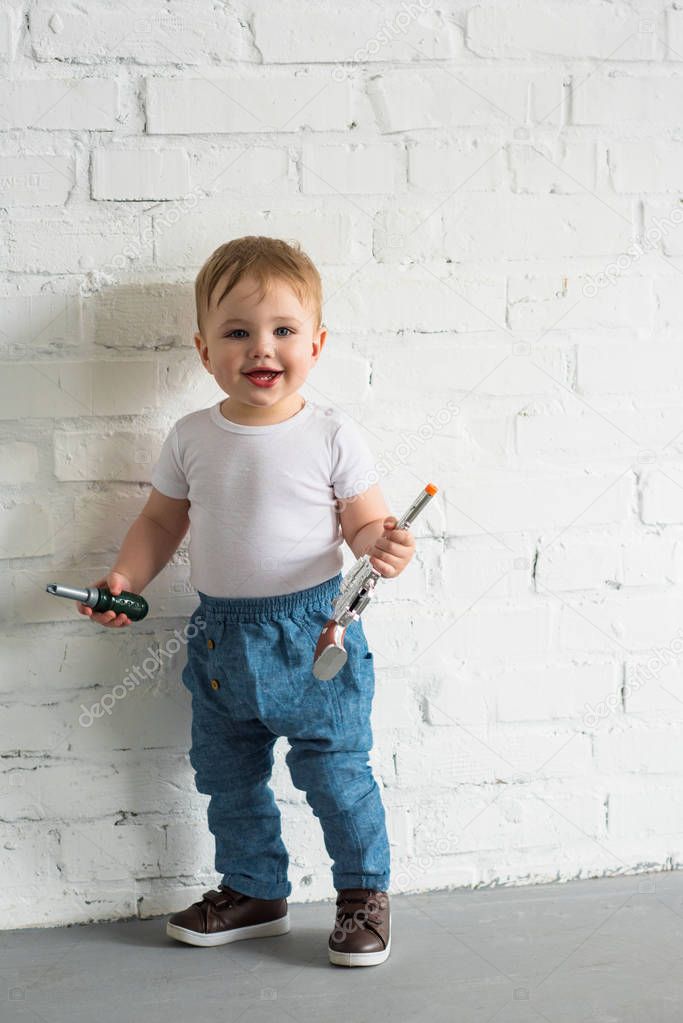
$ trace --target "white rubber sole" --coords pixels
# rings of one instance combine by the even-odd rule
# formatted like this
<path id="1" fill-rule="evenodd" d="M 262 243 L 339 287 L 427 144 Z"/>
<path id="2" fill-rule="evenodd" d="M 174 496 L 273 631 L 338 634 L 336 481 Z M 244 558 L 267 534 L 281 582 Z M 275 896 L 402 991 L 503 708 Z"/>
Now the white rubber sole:
<path id="1" fill-rule="evenodd" d="M 203 947 L 211 947 L 251 938 L 257 938 L 284 934 L 289 932 L 290 926 L 289 913 L 279 919 L 262 923 L 209 934 L 205 934 L 167 922 L 166 933 L 169 937 L 191 945 Z"/>
<path id="2" fill-rule="evenodd" d="M 328 947 L 329 960 L 332 964 L 352 967 L 355 966 L 370 966 L 377 965 L 385 961 L 389 957 L 391 946 L 391 934 L 390 932 L 387 946 L 384 950 L 372 953 L 346 953 L 335 950 Z"/>

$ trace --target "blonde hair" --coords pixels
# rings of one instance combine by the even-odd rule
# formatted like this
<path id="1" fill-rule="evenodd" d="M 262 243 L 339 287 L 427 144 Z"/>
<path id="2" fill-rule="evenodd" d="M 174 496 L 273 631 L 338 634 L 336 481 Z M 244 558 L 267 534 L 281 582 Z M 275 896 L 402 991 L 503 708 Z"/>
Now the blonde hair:
<path id="1" fill-rule="evenodd" d="M 195 297 L 198 329 L 202 333 L 202 321 L 208 312 L 212 295 L 221 277 L 228 271 L 227 285 L 217 300 L 217 304 L 228 294 L 245 275 L 254 275 L 258 281 L 262 300 L 272 278 L 279 278 L 289 282 L 302 305 L 312 307 L 316 331 L 322 324 L 322 282 L 316 267 L 297 242 L 290 244 L 283 240 L 266 236 L 242 236 L 218 247 L 204 263 L 195 279 Z"/>

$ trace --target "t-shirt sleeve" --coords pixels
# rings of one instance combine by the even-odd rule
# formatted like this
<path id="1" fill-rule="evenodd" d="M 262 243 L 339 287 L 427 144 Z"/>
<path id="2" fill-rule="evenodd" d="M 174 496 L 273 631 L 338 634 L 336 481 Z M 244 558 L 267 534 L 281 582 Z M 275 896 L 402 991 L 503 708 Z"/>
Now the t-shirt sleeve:
<path id="1" fill-rule="evenodd" d="M 169 497 L 179 499 L 186 498 L 189 492 L 189 486 L 182 467 L 177 429 L 175 424 L 163 443 L 156 465 L 151 473 L 151 483 L 159 491 Z"/>
<path id="2" fill-rule="evenodd" d="M 375 468 L 375 460 L 371 450 L 360 430 L 352 420 L 345 419 L 335 433 L 332 446 L 332 472 L 331 479 L 335 497 L 343 499 L 358 495 L 377 482 L 377 474 Z"/>

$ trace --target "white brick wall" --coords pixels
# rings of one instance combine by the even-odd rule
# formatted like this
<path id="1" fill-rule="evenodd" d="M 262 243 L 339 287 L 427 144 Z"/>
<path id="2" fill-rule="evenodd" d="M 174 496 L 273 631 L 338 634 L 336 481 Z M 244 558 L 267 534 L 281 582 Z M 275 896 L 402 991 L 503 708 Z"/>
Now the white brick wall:
<path id="1" fill-rule="evenodd" d="M 683 366 L 681 359 L 683 12 L 666 0 L 499 0 L 333 5 L 326 0 L 296 0 L 285 11 L 247 0 L 226 7 L 207 0 L 141 0 L 133 12 L 102 1 L 13 0 L 0 14 L 0 533 L 2 628 L 0 648 L 0 863 L 8 879 L 0 896 L 6 926 L 48 925 L 177 910 L 217 881 L 204 809 L 188 760 L 190 708 L 180 677 L 185 653 L 171 642 L 194 608 L 185 544 L 146 592 L 153 615 L 124 633 L 96 629 L 43 591 L 50 580 L 84 585 L 106 572 L 148 492 L 149 472 L 170 423 L 217 398 L 193 348 L 193 277 L 214 246 L 242 233 L 299 239 L 322 271 L 329 341 L 304 394 L 339 405 L 356 418 L 375 454 L 390 508 L 400 511 L 428 479 L 441 491 L 415 529 L 419 554 L 399 580 L 382 585 L 364 620 L 377 665 L 373 762 L 388 813 L 395 890 L 535 881 L 682 866 Z M 280 742 L 272 782 L 282 806 L 294 901 L 331 897 L 330 865 L 317 821 L 289 777 Z M 88 723 L 89 708 L 137 670 L 142 674 L 105 716 Z"/>

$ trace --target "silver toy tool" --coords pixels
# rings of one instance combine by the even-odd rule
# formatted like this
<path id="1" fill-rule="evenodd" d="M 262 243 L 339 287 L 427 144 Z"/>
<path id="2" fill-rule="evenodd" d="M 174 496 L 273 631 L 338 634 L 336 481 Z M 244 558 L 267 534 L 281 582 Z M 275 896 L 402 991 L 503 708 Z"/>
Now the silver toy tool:
<path id="1" fill-rule="evenodd" d="M 345 664 L 348 656 L 344 646 L 345 630 L 353 620 L 357 620 L 372 598 L 377 580 L 383 577 L 373 568 L 369 555 L 365 554 L 355 562 L 342 580 L 340 593 L 334 604 L 333 617 L 326 622 L 316 645 L 312 670 L 315 677 L 323 681 L 332 679 Z M 430 483 L 425 487 L 393 528 L 398 530 L 410 528 L 411 524 L 438 491 L 437 487 Z"/>

